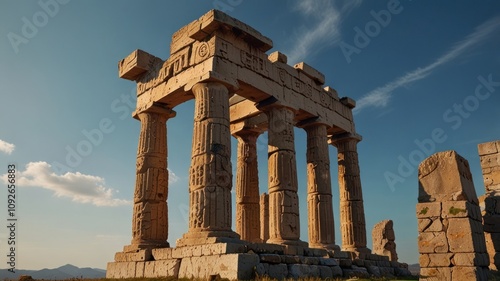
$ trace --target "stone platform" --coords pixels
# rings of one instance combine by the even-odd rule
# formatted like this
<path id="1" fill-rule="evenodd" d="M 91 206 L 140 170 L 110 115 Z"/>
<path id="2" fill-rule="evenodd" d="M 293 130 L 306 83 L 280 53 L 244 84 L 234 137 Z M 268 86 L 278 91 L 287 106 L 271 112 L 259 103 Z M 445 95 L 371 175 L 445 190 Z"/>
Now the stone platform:
<path id="1" fill-rule="evenodd" d="M 216 276 L 233 280 L 246 280 L 261 276 L 267 276 L 280 279 L 285 278 L 312 277 L 330 278 L 339 277 L 377 277 L 410 276 L 406 263 L 390 262 L 388 257 L 380 255 L 318 249 L 257 243 L 215 243 L 201 245 L 172 248 L 160 248 L 149 250 L 139 250 L 135 252 L 118 252 L 115 256 L 115 262 L 108 262 L 106 278 L 163 277 L 172 276 L 178 278 L 210 278 Z"/>

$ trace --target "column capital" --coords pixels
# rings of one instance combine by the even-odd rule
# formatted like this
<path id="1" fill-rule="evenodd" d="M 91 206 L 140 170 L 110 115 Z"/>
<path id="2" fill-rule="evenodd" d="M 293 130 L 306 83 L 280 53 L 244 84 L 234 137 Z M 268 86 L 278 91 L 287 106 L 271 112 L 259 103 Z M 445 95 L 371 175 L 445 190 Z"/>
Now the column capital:
<path id="1" fill-rule="evenodd" d="M 264 113 L 256 116 L 249 118 L 239 122 L 230 124 L 230 130 L 232 135 L 237 137 L 239 136 L 243 136 L 251 134 L 252 135 L 259 135 L 263 133 L 267 130 L 267 117 Z"/>
<path id="2" fill-rule="evenodd" d="M 295 112 L 295 109 L 288 107 L 284 105 L 280 102 L 274 97 L 270 97 L 266 99 L 255 104 L 255 107 L 261 111 L 265 112 L 275 108 L 285 108 L 293 112 Z"/>
<path id="3" fill-rule="evenodd" d="M 257 137 L 263 133 L 265 131 L 253 128 L 244 127 L 240 128 L 235 128 L 231 123 L 231 133 L 234 137 L 238 138 L 242 138 L 244 139 L 251 136 Z"/>
<path id="4" fill-rule="evenodd" d="M 138 119 L 139 119 L 139 114 L 144 113 L 155 113 L 163 115 L 167 117 L 167 119 L 172 118 L 176 116 L 176 112 L 170 108 L 165 104 L 160 103 L 156 102 L 150 102 L 140 108 L 137 108 L 132 114 L 133 118 Z"/>
<path id="5" fill-rule="evenodd" d="M 189 82 L 184 86 L 184 92 L 193 92 L 200 88 L 200 87 L 211 86 L 219 87 L 220 86 L 224 87 L 228 92 L 228 98 L 232 97 L 237 90 L 239 89 L 239 85 L 236 79 L 232 79 L 221 75 L 215 72 L 209 72 L 207 75 Z"/>
<path id="6" fill-rule="evenodd" d="M 192 91 L 196 91 L 199 90 L 200 87 L 223 87 L 227 90 L 229 89 L 222 83 L 218 81 L 201 81 L 194 84 L 191 89 Z"/>
<path id="7" fill-rule="evenodd" d="M 345 132 L 347 133 L 343 133 L 335 135 L 330 136 L 328 141 L 329 143 L 330 144 L 336 146 L 336 144 L 344 142 L 353 140 L 357 142 L 358 142 L 362 140 L 362 136 L 356 133 Z"/>
<path id="8" fill-rule="evenodd" d="M 313 117 L 303 120 L 299 121 L 295 126 L 300 128 L 305 129 L 308 127 L 315 126 L 323 126 L 328 127 L 328 125 L 322 122 L 321 121 L 319 117 Z"/>

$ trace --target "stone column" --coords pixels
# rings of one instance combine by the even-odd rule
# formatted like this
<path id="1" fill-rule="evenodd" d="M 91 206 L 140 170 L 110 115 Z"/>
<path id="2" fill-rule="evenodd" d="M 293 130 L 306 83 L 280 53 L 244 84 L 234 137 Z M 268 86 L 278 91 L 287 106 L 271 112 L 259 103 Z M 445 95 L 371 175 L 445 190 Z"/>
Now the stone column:
<path id="1" fill-rule="evenodd" d="M 138 249 L 145 249 L 155 247 L 168 247 L 168 210 L 167 206 L 168 186 L 167 153 L 167 138 L 166 121 L 170 118 L 175 116 L 175 112 L 168 108 L 160 106 L 159 104 L 154 104 L 146 110 L 136 113 L 134 117 L 140 120 L 141 124 L 140 135 L 138 147 L 136 167 L 136 181 L 134 195 L 134 199 L 132 229 L 132 237 L 131 245 L 125 247 L 124 251 L 134 251 Z"/>
<path id="2" fill-rule="evenodd" d="M 342 241 L 342 250 L 364 253 L 371 252 L 366 246 L 366 227 L 359 167 L 357 149 L 357 143 L 362 139 L 360 135 L 348 133 L 332 136 L 331 143 L 338 148 L 338 177 L 340 193 L 340 210 Z"/>
<path id="3" fill-rule="evenodd" d="M 218 242 L 220 237 L 233 238 L 240 238 L 237 234 L 231 230 L 231 218 L 232 214 L 231 197 L 232 180 L 231 155 L 231 138 L 229 126 L 229 97 L 228 90 L 223 84 L 212 82 L 194 84 L 192 89 L 195 99 L 195 110 L 189 185 L 190 205 L 189 230 L 182 238 L 177 241 L 177 246 L 191 245 Z"/>
<path id="4" fill-rule="evenodd" d="M 269 197 L 267 193 L 263 193 L 260 197 L 260 228 L 261 226 L 260 233 L 260 238 L 262 242 L 262 243 L 266 243 L 269 238 Z"/>
<path id="5" fill-rule="evenodd" d="M 236 231 L 240 236 L 242 240 L 253 242 L 261 242 L 260 235 L 260 217 L 258 168 L 256 142 L 258 137 L 261 133 L 260 131 L 255 131 L 243 129 L 237 132 L 231 132 L 236 136 L 238 140 L 237 171 L 236 180 Z"/>
<path id="6" fill-rule="evenodd" d="M 268 174 L 269 208 L 269 238 L 268 243 L 292 245 L 304 245 L 305 243 L 299 240 L 300 236 L 299 209 L 299 205 L 297 191 L 298 190 L 294 144 L 294 112 L 286 107 L 275 105 L 269 105 L 264 109 L 268 119 Z"/>
<path id="7" fill-rule="evenodd" d="M 308 219 L 309 241 L 309 247 L 314 248 L 320 248 L 335 249 L 335 236 L 330 173 L 330 164 L 328 146 L 327 130 L 326 125 L 318 123 L 309 124 L 304 127 L 307 133 L 307 165 Z"/>

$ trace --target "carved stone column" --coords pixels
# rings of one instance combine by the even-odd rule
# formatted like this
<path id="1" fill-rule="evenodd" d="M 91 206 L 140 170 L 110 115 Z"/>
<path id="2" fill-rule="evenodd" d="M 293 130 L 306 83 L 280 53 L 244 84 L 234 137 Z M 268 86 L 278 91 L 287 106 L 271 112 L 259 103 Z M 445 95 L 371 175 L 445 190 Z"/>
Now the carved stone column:
<path id="1" fill-rule="evenodd" d="M 346 133 L 344 134 L 332 136 L 331 143 L 338 148 L 338 175 L 340 194 L 340 211 L 342 238 L 342 250 L 366 253 L 371 251 L 366 246 L 366 227 L 359 167 L 357 149 L 357 143 L 362 139 L 360 135 L 354 134 Z"/>
<path id="2" fill-rule="evenodd" d="M 236 132 L 231 132 L 236 136 L 238 140 L 237 171 L 236 180 L 236 231 L 240 236 L 242 240 L 253 242 L 261 242 L 260 235 L 260 217 L 258 168 L 256 142 L 258 137 L 261 133 L 260 131 L 255 131 L 243 129 Z"/>
<path id="3" fill-rule="evenodd" d="M 309 241 L 309 247 L 316 248 L 339 249 L 335 244 L 335 236 L 331 185 L 330 166 L 327 131 L 326 125 L 318 123 L 311 123 L 303 126 L 307 133 L 307 165 L 308 219 Z"/>
<path id="4" fill-rule="evenodd" d="M 297 191 L 298 187 L 297 183 L 296 162 L 294 146 L 294 112 L 286 107 L 270 105 L 264 109 L 268 119 L 268 177 L 269 199 L 269 239 L 267 243 L 294 245 L 303 245 L 304 243 L 300 239 L 299 205 Z"/>
<path id="5" fill-rule="evenodd" d="M 183 237 L 177 241 L 177 246 L 191 245 L 208 243 L 208 237 L 217 242 L 219 237 L 240 238 L 237 234 L 231 230 L 232 209 L 231 202 L 232 175 L 231 160 L 231 138 L 229 126 L 229 99 L 228 90 L 223 84 L 212 82 L 194 84 L 192 89 L 195 99 L 195 110 L 189 185 L 190 203 L 189 230 Z"/>
<path id="6" fill-rule="evenodd" d="M 132 251 L 154 247 L 168 247 L 168 210 L 167 206 L 168 186 L 167 153 L 167 138 L 166 121 L 170 118 L 175 116 L 175 112 L 168 108 L 160 106 L 159 104 L 154 104 L 146 110 L 136 113 L 134 117 L 140 120 L 141 125 L 137 156 L 136 179 L 134 198 L 132 229 L 132 237 L 131 245 L 125 247 L 124 251 Z"/>
<path id="7" fill-rule="evenodd" d="M 260 238 L 262 242 L 262 243 L 266 243 L 269 238 L 269 197 L 267 193 L 263 193 L 260 197 Z"/>

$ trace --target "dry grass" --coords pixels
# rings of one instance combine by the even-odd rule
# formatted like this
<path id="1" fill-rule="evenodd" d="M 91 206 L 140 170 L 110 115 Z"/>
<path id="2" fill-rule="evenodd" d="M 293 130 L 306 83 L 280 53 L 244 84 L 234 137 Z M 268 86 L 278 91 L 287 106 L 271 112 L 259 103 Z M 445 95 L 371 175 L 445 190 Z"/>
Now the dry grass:
<path id="1" fill-rule="evenodd" d="M 115 279 L 108 279 L 104 278 L 92 279 L 86 279 L 74 278 L 63 280 L 61 281 L 172 281 L 176 280 L 185 281 L 205 281 L 208 279 L 201 279 L 193 278 L 195 279 L 184 278 L 178 279 L 171 277 L 163 277 L 161 278 L 137 278 Z M 398 280 L 402 281 L 407 280 L 418 280 L 418 277 L 412 277 L 414 278 L 397 279 L 399 278 L 393 279 L 382 278 L 368 279 L 345 279 L 343 278 L 327 279 L 325 280 L 334 281 L 346 281 L 350 280 L 355 281 L 383 281 Z M 281 280 L 283 281 L 321 281 L 326 279 L 316 278 L 308 278 L 294 279 L 289 278 Z M 274 279 L 267 277 L 261 277 L 253 280 L 260 281 L 275 281 L 278 279 Z M 229 281 L 231 280 L 223 278 L 219 278 L 212 281 Z M 36 279 L 36 281 L 52 281 L 54 280 Z M 488 279 L 491 280 L 496 280 L 500 281 L 500 277 L 499 279 Z M 8 281 L 5 278 L 4 281 Z"/>

